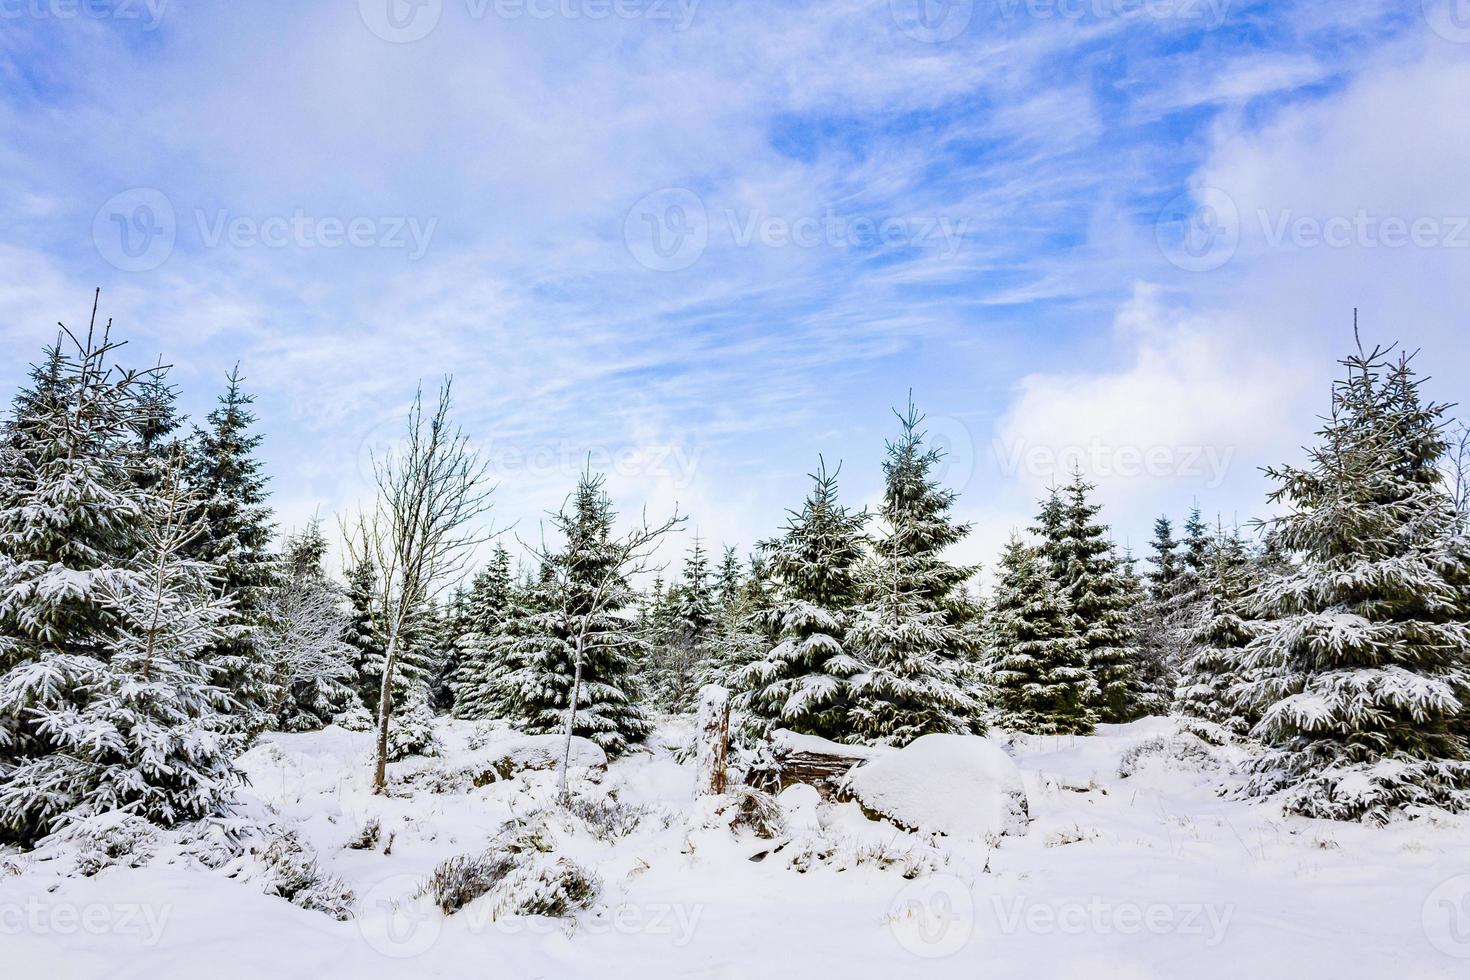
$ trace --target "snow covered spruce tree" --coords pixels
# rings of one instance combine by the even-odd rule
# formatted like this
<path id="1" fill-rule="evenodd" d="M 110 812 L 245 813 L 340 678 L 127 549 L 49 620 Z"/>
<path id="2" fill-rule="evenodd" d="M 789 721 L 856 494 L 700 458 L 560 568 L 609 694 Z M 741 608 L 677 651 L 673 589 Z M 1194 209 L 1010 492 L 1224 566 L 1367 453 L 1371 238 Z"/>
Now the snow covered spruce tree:
<path id="1" fill-rule="evenodd" d="M 1097 685 L 1087 665 L 1082 629 L 1040 552 L 1013 534 L 1001 557 L 998 580 L 991 600 L 987 633 L 990 641 L 989 668 L 1002 725 L 1013 730 L 1036 734 L 1090 734 L 1096 723 Z"/>
<path id="2" fill-rule="evenodd" d="M 1141 714 L 1168 715 L 1173 705 L 1180 661 L 1175 644 L 1168 642 L 1168 635 L 1158 631 L 1161 624 L 1144 579 L 1139 575 L 1132 552 L 1125 549 L 1121 557 L 1115 557 L 1119 577 L 1122 605 L 1131 612 L 1131 629 L 1136 642 L 1137 656 L 1135 669 L 1138 693 L 1137 711 Z"/>
<path id="3" fill-rule="evenodd" d="M 734 704 L 760 724 L 835 739 L 850 739 L 855 735 L 848 716 L 848 682 L 863 666 L 846 648 L 851 611 L 860 597 L 859 566 L 864 556 L 866 511 L 852 512 L 838 502 L 837 475 L 820 462 L 811 491 L 799 512 L 791 512 L 785 535 L 770 548 L 769 570 L 776 590 L 771 614 L 778 625 L 776 644 L 762 657 L 738 672 L 731 680 L 738 693 Z"/>
<path id="4" fill-rule="evenodd" d="M 287 536 L 279 564 L 279 571 L 263 602 L 258 644 L 273 672 L 273 685 L 281 693 L 273 712 L 277 726 L 290 732 L 319 729 L 341 713 L 363 707 L 354 687 L 353 647 L 346 641 L 353 619 L 344 602 L 344 590 L 328 577 L 323 567 L 328 546 L 319 521 L 313 520 L 303 531 Z"/>
<path id="5" fill-rule="evenodd" d="M 628 612 L 636 598 L 628 580 L 649 568 L 650 555 L 660 538 L 682 521 L 676 517 L 654 527 L 644 522 L 621 537 L 612 536 L 615 516 L 601 475 L 586 472 L 569 500 L 551 520 L 565 542 L 556 552 L 544 545 L 537 550 L 545 575 L 539 586 L 539 609 L 515 621 L 503 645 L 503 666 L 495 679 L 498 689 L 492 697 L 523 731 L 540 734 L 561 733 L 587 737 L 614 757 L 644 739 L 651 729 L 640 704 L 635 665 L 646 653 L 643 637 Z"/>
<path id="6" fill-rule="evenodd" d="M 1099 721 L 1122 722 L 1135 718 L 1141 709 L 1142 695 L 1136 668 L 1138 654 L 1132 609 L 1128 608 L 1117 560 L 1107 539 L 1108 528 L 1095 520 L 1101 508 L 1088 499 L 1094 485 L 1087 483 L 1079 469 L 1066 489 L 1053 492 L 1044 503 L 1036 530 L 1043 540 L 1042 549 L 1072 611 L 1080 621 L 1087 662 L 1099 689 Z"/>
<path id="7" fill-rule="evenodd" d="M 503 545 L 497 543 L 489 562 L 473 579 L 464 598 L 463 629 L 454 640 L 458 658 L 448 682 L 454 695 L 452 709 L 456 717 L 469 718 L 487 717 L 487 708 L 479 703 L 483 679 L 490 668 L 489 654 L 512 608 L 516 586 L 509 555 Z"/>
<path id="8" fill-rule="evenodd" d="M 864 666 L 849 680 L 850 722 L 855 736 L 865 741 L 901 746 L 930 733 L 965 733 L 979 723 L 977 698 L 967 688 L 972 660 L 971 635 L 960 627 L 957 612 L 968 601 L 962 587 L 973 571 L 944 560 L 944 551 L 967 535 L 969 526 L 956 523 L 950 515 L 956 494 L 939 486 L 931 474 L 942 454 L 924 445 L 923 419 L 911 402 L 899 417 L 902 433 L 886 447 L 884 496 L 878 515 L 884 533 L 874 546 L 872 595 L 857 611 L 847 633 L 848 649 Z"/>
<path id="9" fill-rule="evenodd" d="M 1266 471 L 1279 484 L 1270 498 L 1290 511 L 1267 526 L 1277 547 L 1300 562 L 1263 582 L 1254 605 L 1260 621 L 1242 659 L 1247 676 L 1241 687 L 1244 698 L 1262 713 L 1254 732 L 1269 749 L 1257 762 L 1249 791 L 1255 795 L 1278 794 L 1288 811 L 1321 818 L 1386 821 L 1396 814 L 1416 814 L 1431 806 L 1462 810 L 1470 799 L 1470 747 L 1458 723 L 1470 695 L 1470 632 L 1465 605 L 1466 552 L 1452 501 L 1440 485 L 1445 406 L 1424 402 L 1408 357 L 1390 361 L 1390 351 L 1360 347 L 1343 362 L 1348 376 L 1334 385 L 1331 411 L 1305 468 L 1284 466 Z"/>
<path id="10" fill-rule="evenodd" d="M 222 587 L 233 608 L 232 623 L 207 654 L 220 670 L 219 680 L 239 702 L 238 728 L 249 735 L 270 725 L 272 706 L 280 703 L 283 693 L 277 688 L 271 668 L 259 646 L 257 635 L 263 608 L 274 579 L 275 564 L 268 550 L 273 527 L 260 462 L 254 457 L 263 437 L 250 431 L 256 420 L 250 408 L 255 399 L 241 388 L 243 380 L 236 367 L 227 377 L 227 387 L 202 429 L 196 429 L 190 450 L 189 475 L 203 531 L 190 546 L 190 557 L 219 566 Z"/>
<path id="11" fill-rule="evenodd" d="M 346 593 L 349 621 L 344 640 L 352 649 L 350 660 L 353 670 L 353 685 L 360 699 L 370 711 L 376 708 L 382 670 L 373 666 L 381 662 L 383 647 L 373 624 L 373 598 L 376 588 L 376 574 L 370 562 L 360 561 L 354 563 L 348 568 Z"/>
<path id="12" fill-rule="evenodd" d="M 176 469 L 146 498 L 137 555 L 101 584 L 98 596 L 113 623 L 101 642 L 100 657 L 79 680 L 70 697 L 57 703 L 42 694 L 27 709 L 35 728 L 50 750 L 21 759 L 0 781 L 0 812 L 13 827 L 53 830 L 79 819 L 121 809 L 164 826 L 227 812 L 241 778 L 231 761 L 240 746 L 226 730 L 231 696 L 211 681 L 214 669 L 203 653 L 226 632 L 230 609 L 213 584 L 217 567 L 181 557 L 185 544 L 201 529 L 190 521 L 189 502 Z"/>
<path id="13" fill-rule="evenodd" d="M 539 724 L 529 721 L 533 710 L 523 696 L 522 684 L 526 682 L 532 663 L 542 663 L 543 652 L 550 646 L 544 638 L 556 635 L 562 626 L 553 614 L 560 600 L 556 576 L 553 570 L 543 565 L 536 577 L 528 577 L 517 583 L 509 595 L 503 617 L 491 632 L 476 637 L 466 660 L 464 678 L 457 694 L 455 712 L 457 717 L 477 720 L 499 718 L 511 720 L 523 727 L 532 726 L 542 735 L 554 730 L 545 716 Z"/>
<path id="14" fill-rule="evenodd" d="M 720 599 L 710 653 L 702 669 L 698 686 L 715 685 L 729 689 L 734 686 L 734 678 L 742 670 L 763 657 L 777 639 L 764 563 L 758 552 L 751 557 L 749 576 L 743 573 L 734 548 L 726 548 L 718 592 Z"/>
<path id="15" fill-rule="evenodd" d="M 1242 704 L 1234 689 L 1243 681 L 1241 657 L 1256 630 L 1249 616 L 1251 594 L 1258 578 L 1256 565 L 1237 529 L 1227 530 L 1218 527 L 1206 559 L 1206 573 L 1201 583 L 1204 596 L 1197 622 L 1189 637 L 1190 655 L 1181 668 L 1176 697 L 1179 713 L 1224 727 L 1233 734 L 1244 735 L 1258 719 L 1246 704 Z"/>
<path id="16" fill-rule="evenodd" d="M 222 608 L 201 587 L 207 568 L 178 561 L 171 532 L 160 526 L 160 497 L 153 489 L 160 474 L 172 476 L 171 490 L 178 490 L 177 474 L 160 469 L 140 447 L 142 374 L 117 369 L 108 329 L 96 330 L 96 304 L 88 331 L 48 350 L 0 433 L 0 837 L 26 843 L 70 820 L 106 809 L 120 798 L 151 818 L 169 822 L 214 810 L 228 792 L 228 746 L 214 735 L 221 705 L 196 647 L 213 639 Z M 179 782 L 199 777 L 193 794 Z"/>
<path id="17" fill-rule="evenodd" d="M 696 536 L 684 564 L 681 579 L 665 594 L 663 604 L 654 611 L 658 642 L 651 652 L 657 686 L 653 693 L 659 704 L 673 712 L 693 709 L 701 677 L 711 652 L 710 645 L 714 638 L 717 608 L 707 554 L 700 539 Z"/>
<path id="18" fill-rule="evenodd" d="M 399 695 L 400 657 L 412 660 L 414 621 L 461 572 L 473 548 L 489 537 L 475 527 L 489 507 L 492 488 L 486 482 L 487 463 L 470 447 L 467 436 L 450 419 L 452 381 L 444 380 L 434 407 L 426 412 L 421 391 L 417 392 L 408 414 L 405 445 L 372 463 L 378 495 L 375 504 L 343 530 L 349 562 L 372 570 L 370 607 L 373 634 L 382 638 L 384 651 L 377 707 L 377 742 L 374 788 L 377 793 L 385 792 L 391 721 Z"/>

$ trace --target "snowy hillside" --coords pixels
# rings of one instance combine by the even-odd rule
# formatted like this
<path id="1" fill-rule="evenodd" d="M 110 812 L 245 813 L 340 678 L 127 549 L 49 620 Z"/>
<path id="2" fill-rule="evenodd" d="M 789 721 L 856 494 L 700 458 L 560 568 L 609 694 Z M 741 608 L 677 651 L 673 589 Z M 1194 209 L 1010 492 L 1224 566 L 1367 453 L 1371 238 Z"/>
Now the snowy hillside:
<path id="1" fill-rule="evenodd" d="M 745 826 L 732 797 L 695 799 L 693 766 L 675 760 L 689 727 L 678 719 L 663 724 L 648 746 L 598 771 L 601 753 L 589 745 L 577 758 L 574 814 L 556 806 L 554 773 L 513 768 L 536 760 L 525 738 L 500 726 L 439 722 L 440 756 L 393 763 L 388 797 L 371 794 L 371 734 L 341 730 L 266 736 L 239 761 L 251 780 L 234 826 L 249 853 L 237 858 L 194 824 L 126 844 L 126 820 L 88 829 L 105 844 L 52 840 L 30 853 L 5 852 L 0 887 L 8 975 L 65 977 L 430 976 L 565 977 L 1190 977 L 1464 976 L 1470 942 L 1451 915 L 1463 892 L 1436 888 L 1467 868 L 1467 819 L 1431 818 L 1381 828 L 1284 816 L 1272 807 L 1224 799 L 1234 750 L 1209 747 L 1162 718 L 1100 728 L 1097 735 L 986 740 L 1018 761 L 1030 817 L 1022 833 L 980 840 L 918 835 L 866 818 L 859 803 L 822 803 L 807 785 L 781 793 L 779 826 Z M 418 890 L 445 859 L 484 852 L 509 821 L 536 844 L 529 862 L 543 870 L 567 859 L 596 876 L 590 905 L 559 918 L 506 912 L 520 897 L 491 891 L 447 916 Z"/>

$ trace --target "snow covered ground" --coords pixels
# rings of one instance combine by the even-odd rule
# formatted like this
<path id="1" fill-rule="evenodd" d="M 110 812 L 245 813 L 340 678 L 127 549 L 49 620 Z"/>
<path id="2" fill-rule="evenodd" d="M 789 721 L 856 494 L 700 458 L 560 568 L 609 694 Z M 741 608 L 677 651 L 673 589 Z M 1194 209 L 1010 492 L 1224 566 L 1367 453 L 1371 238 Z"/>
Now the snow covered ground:
<path id="1" fill-rule="evenodd" d="M 1020 765 L 1032 819 L 1025 835 L 978 841 L 920 837 L 865 817 L 857 804 L 819 804 L 806 786 L 783 793 L 784 827 L 773 839 L 728 827 L 732 809 L 694 798 L 692 766 L 675 761 L 673 749 L 689 732 L 684 721 L 665 724 L 649 750 L 615 762 L 598 782 L 580 776 L 576 788 L 584 798 L 617 800 L 643 814 L 634 827 L 596 833 L 582 820 L 553 809 L 549 824 L 555 852 L 596 871 L 603 884 L 593 906 L 569 918 L 491 917 L 487 898 L 447 916 L 415 892 L 431 870 L 447 857 L 481 851 L 504 823 L 552 805 L 555 777 L 545 770 L 469 785 L 509 732 L 445 722 L 443 756 L 393 765 L 393 796 L 370 795 L 370 735 L 341 730 L 267 737 L 240 762 L 250 776 L 240 823 L 293 828 L 324 876 L 339 878 L 353 894 L 354 917 L 343 921 L 266 892 L 272 880 L 258 853 L 209 869 L 209 842 L 188 834 L 162 834 L 146 860 L 128 857 L 90 877 L 73 876 L 77 847 L 59 843 L 26 855 L 0 854 L 0 956 L 7 976 L 126 977 L 600 977 L 1053 977 L 1465 977 L 1470 973 L 1469 822 L 1455 817 L 1375 828 L 1303 820 L 1217 795 L 1231 778 L 1223 749 L 1148 752 L 1175 733 L 1173 722 L 1151 719 L 1084 738 L 1024 738 L 1006 746 Z M 375 818 L 379 839 L 360 847 L 364 827 Z"/>

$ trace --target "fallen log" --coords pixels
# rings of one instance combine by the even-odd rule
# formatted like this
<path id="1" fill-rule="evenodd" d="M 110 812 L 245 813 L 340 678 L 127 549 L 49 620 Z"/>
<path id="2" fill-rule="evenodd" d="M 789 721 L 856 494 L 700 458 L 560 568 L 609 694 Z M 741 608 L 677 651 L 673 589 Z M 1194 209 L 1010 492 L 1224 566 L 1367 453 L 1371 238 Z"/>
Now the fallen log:
<path id="1" fill-rule="evenodd" d="M 883 749 L 838 743 L 820 737 L 798 734 L 781 728 L 771 733 L 771 765 L 758 773 L 763 788 L 776 793 L 794 784 L 812 785 L 826 799 L 843 799 L 842 783 L 852 768 L 881 754 Z"/>

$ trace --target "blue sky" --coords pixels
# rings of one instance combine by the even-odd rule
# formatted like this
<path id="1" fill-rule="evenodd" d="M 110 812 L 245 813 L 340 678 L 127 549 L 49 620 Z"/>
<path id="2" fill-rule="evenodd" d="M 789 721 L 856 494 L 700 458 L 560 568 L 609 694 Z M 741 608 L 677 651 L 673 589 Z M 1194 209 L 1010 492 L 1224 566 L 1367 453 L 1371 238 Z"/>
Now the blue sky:
<path id="1" fill-rule="evenodd" d="M 197 415 L 237 359 L 259 399 L 267 462 L 284 525 L 346 510 L 363 495 L 366 453 L 390 441 L 416 381 L 454 373 L 462 420 L 498 463 L 499 521 L 530 533 L 591 452 L 624 510 L 681 508 L 704 537 L 745 546 L 772 532 L 799 501 L 818 454 L 843 462 L 844 495 L 856 505 L 877 499 L 882 444 L 909 389 L 952 455 L 946 474 L 976 530 L 960 557 L 988 562 L 1056 472 L 1077 457 L 1092 474 L 1120 540 L 1141 546 L 1154 513 L 1201 506 L 1228 519 L 1263 513 L 1261 465 L 1292 458 L 1310 434 L 1358 306 L 1367 336 L 1422 346 L 1436 396 L 1460 399 L 1469 279 L 1470 14 L 1461 2 L 1248 3 L 1238 0 L 924 0 L 746 3 L 700 0 L 331 0 L 323 3 L 3 0 L 0 24 L 0 386 L 11 390 L 59 320 L 81 320 L 95 286 L 139 362 L 163 353 Z"/>

